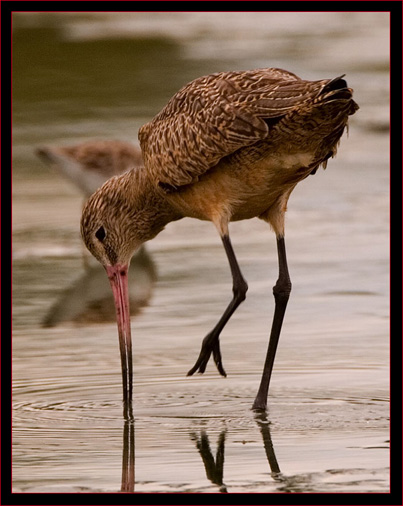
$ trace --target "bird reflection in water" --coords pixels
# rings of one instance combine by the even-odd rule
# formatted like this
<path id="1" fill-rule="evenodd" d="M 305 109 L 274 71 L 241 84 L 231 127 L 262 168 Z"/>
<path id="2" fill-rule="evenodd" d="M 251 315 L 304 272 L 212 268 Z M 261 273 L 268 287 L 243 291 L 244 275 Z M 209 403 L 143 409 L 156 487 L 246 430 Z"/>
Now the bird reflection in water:
<path id="1" fill-rule="evenodd" d="M 277 484 L 275 492 L 288 493 L 298 493 L 312 491 L 312 475 L 286 475 L 281 472 L 274 449 L 270 428 L 270 423 L 265 412 L 258 412 L 253 416 L 260 432 L 267 460 L 271 479 Z M 201 457 L 204 466 L 206 477 L 213 485 L 217 486 L 220 493 L 229 493 L 228 487 L 224 482 L 225 443 L 227 436 L 227 430 L 225 427 L 219 434 L 216 445 L 216 453 L 215 458 L 211 449 L 209 436 L 206 429 L 192 430 L 189 434 L 191 440 Z M 124 415 L 122 469 L 121 492 L 129 493 L 135 491 L 135 421 L 130 405 Z"/>
<path id="2" fill-rule="evenodd" d="M 310 478 L 302 475 L 296 476 L 286 476 L 281 471 L 275 454 L 270 431 L 270 423 L 265 412 L 255 412 L 255 420 L 260 430 L 262 437 L 265 451 L 271 472 L 271 476 L 275 482 L 279 483 L 277 490 L 277 492 L 290 493 L 296 493 L 307 492 L 307 487 L 310 488 L 309 482 Z"/>
<path id="3" fill-rule="evenodd" d="M 73 322 L 81 324 L 88 323 L 111 322 L 115 320 L 115 313 L 113 297 L 108 279 L 105 275 L 105 271 L 101 265 L 91 265 L 70 285 L 66 288 L 50 308 L 42 322 L 43 327 L 54 327 L 64 322 Z M 138 314 L 143 307 L 147 306 L 151 298 L 154 284 L 156 280 L 156 267 L 147 250 L 143 248 L 133 257 L 129 272 L 129 291 L 131 316 Z"/>
<path id="4" fill-rule="evenodd" d="M 205 430 L 201 430 L 199 438 L 194 431 L 190 436 L 195 443 L 200 454 L 205 468 L 207 478 L 214 484 L 219 485 L 219 491 L 223 493 L 227 493 L 227 488 L 223 481 L 224 456 L 225 448 L 225 442 L 226 430 L 224 430 L 220 433 L 217 444 L 216 458 L 214 459 L 210 446 L 208 437 Z"/>
<path id="5" fill-rule="evenodd" d="M 260 429 L 263 440 L 264 447 L 271 471 L 271 475 L 274 479 L 278 479 L 281 475 L 281 473 L 275 454 L 272 441 L 269 424 L 270 423 L 265 412 L 255 412 L 255 419 Z"/>
<path id="6" fill-rule="evenodd" d="M 219 486 L 219 492 L 224 493 L 228 493 L 227 486 L 223 483 L 224 467 L 225 441 L 227 430 L 222 430 L 218 438 L 216 456 L 215 460 L 210 447 L 209 438 L 205 430 L 201 429 L 199 437 L 194 431 L 190 435 L 190 439 L 195 442 L 197 448 L 201 456 L 205 469 L 207 478 L 214 484 Z M 270 423 L 265 412 L 259 412 L 255 414 L 255 420 L 260 430 L 262 437 L 265 451 L 270 468 L 272 478 L 277 481 L 283 481 L 285 479 L 281 473 L 274 450 L 269 425 Z"/>
<path id="7" fill-rule="evenodd" d="M 125 492 L 127 493 L 134 492 L 135 462 L 135 435 L 134 420 L 131 406 L 129 406 L 128 411 L 124 416 L 123 443 L 122 469 L 121 492 Z"/>

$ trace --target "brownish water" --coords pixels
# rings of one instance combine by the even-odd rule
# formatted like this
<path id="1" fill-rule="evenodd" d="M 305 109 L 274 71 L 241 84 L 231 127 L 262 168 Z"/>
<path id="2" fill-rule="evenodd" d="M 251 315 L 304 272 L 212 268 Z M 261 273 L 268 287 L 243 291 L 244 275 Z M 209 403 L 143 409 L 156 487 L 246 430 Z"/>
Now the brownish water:
<path id="1" fill-rule="evenodd" d="M 361 109 L 351 120 L 349 136 L 343 137 L 338 156 L 323 170 L 301 183 L 290 198 L 286 229 L 287 250 L 293 287 L 273 374 L 267 419 L 256 418 L 250 408 L 259 384 L 274 305 L 271 291 L 278 272 L 274 235 L 263 222 L 256 220 L 231 224 L 232 241 L 249 288 L 248 297 L 222 333 L 222 354 L 228 378 L 220 378 L 211 363 L 204 376 L 184 376 L 197 358 L 202 338 L 211 330 L 231 297 L 230 273 L 221 243 L 212 225 L 189 219 L 174 223 L 146 247 L 159 272 L 155 284 L 143 277 L 144 289 L 152 291 L 151 302 L 132 321 L 134 344 L 135 492 L 389 492 L 389 262 L 388 15 L 383 13 L 262 13 L 218 14 L 134 14 L 97 16 L 17 16 L 14 23 L 13 218 L 13 482 L 14 492 L 118 492 L 121 488 L 123 452 L 130 446 L 122 417 L 120 369 L 116 323 L 65 323 L 48 329 L 40 326 L 53 305 L 84 272 L 78 228 L 82 198 L 78 191 L 34 157 L 34 148 L 41 143 L 70 143 L 96 138 L 136 140 L 138 127 L 153 116 L 179 87 L 197 76 L 220 70 L 280 66 L 309 79 L 332 77 L 345 73 Z"/>

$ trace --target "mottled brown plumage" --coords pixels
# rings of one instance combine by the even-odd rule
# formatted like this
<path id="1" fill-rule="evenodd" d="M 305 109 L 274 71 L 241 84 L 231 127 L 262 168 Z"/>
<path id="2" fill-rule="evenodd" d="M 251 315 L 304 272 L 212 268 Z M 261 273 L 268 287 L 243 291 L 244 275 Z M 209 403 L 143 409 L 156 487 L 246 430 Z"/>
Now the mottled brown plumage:
<path id="1" fill-rule="evenodd" d="M 255 409 L 265 409 L 270 376 L 282 321 L 291 287 L 285 255 L 284 234 L 284 216 L 289 196 L 295 186 L 336 153 L 337 145 L 351 115 L 358 109 L 343 77 L 313 81 L 306 81 L 287 71 L 271 68 L 240 72 L 225 72 L 199 78 L 182 88 L 153 120 L 140 129 L 139 136 L 145 166 L 110 180 L 90 198 L 83 210 L 82 233 L 86 246 L 106 268 L 111 278 L 115 279 L 121 268 L 127 266 L 133 253 L 139 245 L 157 235 L 168 222 L 187 216 L 212 221 L 220 233 L 230 264 L 233 280 L 234 297 L 217 325 L 204 340 L 199 359 L 189 373 L 204 372 L 211 353 L 221 374 L 225 375 L 219 347 L 219 333 L 245 296 L 247 287 L 238 265 L 229 239 L 228 226 L 230 221 L 259 217 L 271 224 L 277 236 L 280 272 L 274 291 L 276 306 L 268 354 L 260 390 L 254 404 Z"/>
<path id="2" fill-rule="evenodd" d="M 332 92 L 331 80 L 305 81 L 290 73 L 279 69 L 261 69 L 252 71 L 219 73 L 197 79 L 180 90 L 154 119 L 139 130 L 139 138 L 147 169 L 156 181 L 178 187 L 195 182 L 203 174 L 225 157 L 240 149 L 253 145 L 261 141 L 270 141 L 275 130 L 285 139 L 292 132 L 298 132 L 300 146 L 293 142 L 294 151 L 307 148 L 306 142 L 316 150 L 312 137 L 313 132 L 305 131 L 304 122 L 306 118 L 320 125 L 320 138 L 324 137 L 340 121 L 344 126 L 347 112 L 353 109 L 350 92 L 346 91 L 344 108 L 341 100 L 344 96 L 338 91 L 337 117 L 332 117 L 326 122 L 320 104 L 326 103 L 329 109 Z M 319 162 L 328 153 L 316 153 Z"/>

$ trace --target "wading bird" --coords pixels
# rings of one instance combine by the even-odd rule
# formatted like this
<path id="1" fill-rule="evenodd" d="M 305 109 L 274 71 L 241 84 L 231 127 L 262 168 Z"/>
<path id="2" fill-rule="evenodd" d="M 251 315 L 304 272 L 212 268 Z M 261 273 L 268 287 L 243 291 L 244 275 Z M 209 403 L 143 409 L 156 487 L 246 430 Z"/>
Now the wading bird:
<path id="1" fill-rule="evenodd" d="M 141 151 L 139 147 L 133 144 L 117 140 L 93 140 L 75 145 L 61 146 L 41 146 L 36 149 L 37 156 L 47 163 L 54 167 L 65 177 L 71 181 L 88 197 L 93 193 L 108 179 L 116 175 L 121 174 L 134 167 L 139 167 L 143 165 L 143 160 Z"/>
<path id="2" fill-rule="evenodd" d="M 284 237 L 284 220 L 288 198 L 298 182 L 315 173 L 321 164 L 325 167 L 329 158 L 335 156 L 338 143 L 351 115 L 358 109 L 343 77 L 313 81 L 306 81 L 287 71 L 275 68 L 264 68 L 255 70 L 217 73 L 196 79 L 177 92 L 157 116 L 139 130 L 139 138 L 144 160 L 144 167 L 110 179 L 88 200 L 83 210 L 81 225 L 82 237 L 88 249 L 105 267 L 115 298 L 122 365 L 124 397 L 125 404 L 132 402 L 132 360 L 130 325 L 127 290 L 127 272 L 131 257 L 140 245 L 156 236 L 169 222 L 186 217 L 212 221 L 219 233 L 228 258 L 233 280 L 233 297 L 218 323 L 203 341 L 199 357 L 188 375 L 204 372 L 211 354 L 220 374 L 226 375 L 222 362 L 219 341 L 220 332 L 246 295 L 247 286 L 236 259 L 229 237 L 229 222 L 258 217 L 270 224 L 276 235 L 280 275 L 274 287 L 275 308 L 268 349 L 260 386 L 253 405 L 256 410 L 266 410 L 270 378 L 282 324 L 291 288 L 287 264 Z"/>
<path id="3" fill-rule="evenodd" d="M 79 144 L 63 146 L 54 146 L 46 145 L 38 147 L 34 152 L 38 157 L 74 184 L 84 194 L 86 199 L 100 187 L 105 181 L 114 176 L 121 174 L 134 167 L 143 167 L 143 160 L 140 147 L 128 142 L 113 139 L 111 140 L 89 140 Z M 103 269 L 98 263 L 94 266 L 88 264 L 87 256 L 83 256 L 85 272 L 68 287 L 63 291 L 58 299 L 51 307 L 42 322 L 44 327 L 52 327 L 67 321 L 82 323 L 108 321 L 115 318 L 113 299 L 109 284 Z M 131 315 L 136 315 L 143 306 L 148 305 L 156 276 L 156 271 L 152 258 L 143 245 L 132 257 L 129 284 L 130 303 Z"/>

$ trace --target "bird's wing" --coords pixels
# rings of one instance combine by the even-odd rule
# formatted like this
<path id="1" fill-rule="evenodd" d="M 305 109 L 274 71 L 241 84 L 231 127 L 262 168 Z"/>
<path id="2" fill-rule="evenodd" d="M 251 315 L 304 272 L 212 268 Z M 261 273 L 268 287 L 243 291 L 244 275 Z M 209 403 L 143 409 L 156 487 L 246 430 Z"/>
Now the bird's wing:
<path id="1" fill-rule="evenodd" d="M 270 119 L 280 118 L 290 111 L 317 96 L 326 81 L 304 81 L 293 74 L 280 69 L 259 69 L 254 71 L 220 73 L 202 77 L 188 84 L 175 94 L 165 107 L 152 121 L 141 127 L 139 137 L 145 165 L 155 181 L 175 188 L 197 181 L 198 177 L 217 164 L 219 160 L 241 148 L 255 143 L 270 136 Z"/>

